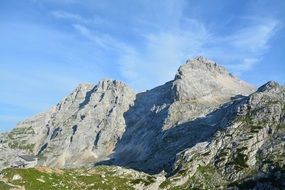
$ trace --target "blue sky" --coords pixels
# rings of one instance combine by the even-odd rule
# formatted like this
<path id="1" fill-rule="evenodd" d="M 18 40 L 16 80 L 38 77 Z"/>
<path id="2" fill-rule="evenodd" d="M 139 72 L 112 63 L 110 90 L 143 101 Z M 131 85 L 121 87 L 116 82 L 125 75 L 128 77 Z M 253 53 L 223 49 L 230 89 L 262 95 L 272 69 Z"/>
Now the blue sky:
<path id="1" fill-rule="evenodd" d="M 257 86 L 274 79 L 284 85 L 285 79 L 285 34 L 284 30 L 285 16 L 285 1 L 281 0 L 207 0 L 135 0 L 1 0 L 0 6 L 0 131 L 8 130 L 15 126 L 18 121 L 45 110 L 58 102 L 79 84 L 84 82 L 97 83 L 100 79 L 109 78 L 121 80 L 125 82 L 138 92 L 148 89 L 172 79 L 178 67 L 188 58 L 203 55 L 216 61 L 244 80 Z"/>

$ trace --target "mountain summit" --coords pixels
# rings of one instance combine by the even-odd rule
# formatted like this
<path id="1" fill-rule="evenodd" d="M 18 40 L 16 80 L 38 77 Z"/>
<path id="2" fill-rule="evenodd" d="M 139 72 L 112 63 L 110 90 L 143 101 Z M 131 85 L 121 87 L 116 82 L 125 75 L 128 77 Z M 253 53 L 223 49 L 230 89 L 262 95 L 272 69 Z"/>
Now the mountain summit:
<path id="1" fill-rule="evenodd" d="M 186 64 L 182 65 L 179 69 L 175 77 L 174 86 L 176 92 L 176 96 L 178 100 L 200 99 L 207 101 L 218 101 L 222 99 L 226 99 L 230 97 L 234 96 L 238 94 L 248 94 L 254 92 L 254 87 L 236 78 L 225 69 L 225 68 L 218 65 L 213 61 L 209 60 L 206 58 L 201 56 L 190 60 L 187 60 Z"/>
<path id="2" fill-rule="evenodd" d="M 169 178 L 167 183 L 177 186 L 183 184 L 189 186 L 189 181 L 196 179 L 209 189 L 215 189 L 215 185 L 228 186 L 231 182 L 244 180 L 251 176 L 251 172 L 261 172 L 259 167 L 265 167 L 261 160 L 265 158 L 267 154 L 276 156 L 275 152 L 284 154 L 282 147 L 284 131 L 284 88 L 275 82 L 270 82 L 259 88 L 256 92 L 254 87 L 238 79 L 216 63 L 203 57 L 199 57 L 189 60 L 179 68 L 173 80 L 145 92 L 136 94 L 132 89 L 122 82 L 114 80 L 102 80 L 97 85 L 89 84 L 81 84 L 68 96 L 55 106 L 45 112 L 19 123 L 17 127 L 8 133 L 0 135 L 0 168 L 9 167 L 14 161 L 18 154 L 35 154 L 39 159 L 39 164 L 44 166 L 64 168 L 93 167 L 97 165 L 115 165 L 133 169 L 151 174 L 159 174 L 166 172 Z M 284 160 L 279 157 L 266 158 L 272 165 L 267 165 L 263 172 L 268 170 L 268 166 L 284 165 Z M 205 168 L 211 175 L 216 176 L 217 180 L 209 182 L 201 177 Z"/>

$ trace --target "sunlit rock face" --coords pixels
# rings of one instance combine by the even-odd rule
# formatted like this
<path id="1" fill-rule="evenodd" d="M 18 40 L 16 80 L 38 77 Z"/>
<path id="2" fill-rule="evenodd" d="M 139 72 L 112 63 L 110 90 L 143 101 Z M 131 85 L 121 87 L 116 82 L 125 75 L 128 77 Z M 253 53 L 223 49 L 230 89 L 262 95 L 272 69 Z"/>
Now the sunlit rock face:
<path id="1" fill-rule="evenodd" d="M 120 139 L 125 129 L 125 122 L 123 114 L 127 111 L 132 104 L 135 98 L 135 93 L 127 86 L 120 81 L 104 80 L 95 85 L 89 84 L 80 84 L 70 95 L 65 98 L 58 104 L 46 112 L 38 115 L 23 122 L 18 124 L 16 128 L 6 135 L 9 142 L 21 142 L 19 146 L 11 147 L 34 154 L 39 155 L 41 164 L 57 167 L 76 167 L 92 165 L 97 161 L 107 158 L 112 152 L 118 139 Z M 25 144 L 30 145 L 29 150 L 21 146 Z"/>
<path id="2" fill-rule="evenodd" d="M 187 60 L 186 64 L 182 65 L 178 70 L 173 83 L 174 94 L 176 99 L 182 101 L 195 100 L 197 99 L 203 101 L 216 102 L 222 101 L 223 99 L 227 100 L 228 98 L 239 94 L 246 95 L 254 91 L 254 87 L 236 78 L 231 74 L 224 68 L 220 66 L 215 62 L 207 59 L 203 57 L 198 57 L 191 60 Z"/>

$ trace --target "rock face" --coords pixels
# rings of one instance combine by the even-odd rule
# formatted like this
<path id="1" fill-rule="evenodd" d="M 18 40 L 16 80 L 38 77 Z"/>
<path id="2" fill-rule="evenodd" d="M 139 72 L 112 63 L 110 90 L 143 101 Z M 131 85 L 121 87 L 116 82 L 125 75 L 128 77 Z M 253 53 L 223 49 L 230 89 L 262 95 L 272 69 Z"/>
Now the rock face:
<path id="1" fill-rule="evenodd" d="M 268 82 L 248 97 L 244 97 L 234 101 L 224 107 L 226 111 L 224 115 L 226 121 L 216 133 L 212 136 L 211 140 L 199 143 L 192 148 L 186 149 L 178 154 L 175 162 L 174 169 L 175 173 L 171 180 L 175 179 L 175 184 L 179 186 L 187 181 L 185 188 L 215 189 L 218 185 L 222 189 L 228 187 L 238 187 L 242 189 L 256 188 L 261 189 L 280 189 L 285 187 L 284 181 L 285 177 L 285 127 L 284 123 L 285 113 L 285 88 L 274 82 Z M 205 176 L 214 176 L 211 180 Z"/>
<path id="2" fill-rule="evenodd" d="M 108 80 L 102 80 L 98 85 L 84 84 L 79 85 L 74 91 L 61 102 L 46 112 L 36 116 L 21 123 L 4 138 L 10 148 L 17 149 L 38 155 L 42 164 L 55 167 L 74 167 L 93 165 L 95 161 L 104 159 L 112 153 L 117 141 L 122 135 L 125 129 L 125 121 L 122 113 L 127 111 L 134 100 L 135 94 L 131 89 L 121 82 Z M 9 157 L 15 157 L 14 153 Z"/>
<path id="3" fill-rule="evenodd" d="M 197 99 L 201 101 L 212 102 L 210 103 L 217 102 L 218 104 L 222 101 L 227 101 L 229 97 L 232 97 L 239 94 L 247 94 L 253 90 L 253 87 L 249 85 L 244 82 L 237 79 L 231 74 L 227 72 L 225 68 L 219 66 L 213 61 L 208 60 L 203 57 L 198 57 L 192 60 L 188 60 L 185 64 L 180 67 L 175 77 L 174 85 L 173 86 L 176 100 L 185 101 L 193 100 Z"/>
<path id="4" fill-rule="evenodd" d="M 244 82 L 237 79 L 227 72 L 224 68 L 219 66 L 214 62 L 201 57 L 192 60 L 188 60 L 186 64 L 181 66 L 176 75 L 174 80 L 163 85 L 146 92 L 138 94 L 133 106 L 125 115 L 127 126 L 126 131 L 121 139 L 117 144 L 116 150 L 112 157 L 115 163 L 124 166 L 130 167 L 147 172 L 157 173 L 163 170 L 169 171 L 177 153 L 185 149 L 194 145 L 198 142 L 208 139 L 220 126 L 223 121 L 224 110 L 213 112 L 223 104 L 231 100 L 234 96 L 241 95 L 247 95 L 253 92 L 254 88 Z"/>
<path id="5" fill-rule="evenodd" d="M 165 170 L 170 176 L 161 187 L 176 186 L 188 188 L 214 189 L 218 186 L 230 187 L 231 182 L 244 183 L 252 176 L 262 177 L 267 177 L 276 173 L 268 173 L 271 169 L 284 167 L 285 118 L 284 114 L 285 96 L 284 88 L 275 82 L 270 82 L 259 88 L 256 92 L 254 87 L 236 78 L 214 62 L 202 57 L 198 57 L 188 61 L 180 67 L 174 79 L 156 88 L 137 94 L 122 82 L 109 80 L 100 81 L 97 85 L 85 84 L 81 85 L 61 102 L 46 112 L 29 119 L 21 123 L 9 133 L 0 135 L 0 164 L 2 168 L 10 165 L 16 155 L 20 153 L 28 153 L 38 155 L 41 165 L 65 168 L 74 168 L 84 166 L 90 167 L 101 164 L 118 165 L 153 174 L 157 174 Z M 216 181 L 207 180 L 207 174 L 215 176 Z"/>

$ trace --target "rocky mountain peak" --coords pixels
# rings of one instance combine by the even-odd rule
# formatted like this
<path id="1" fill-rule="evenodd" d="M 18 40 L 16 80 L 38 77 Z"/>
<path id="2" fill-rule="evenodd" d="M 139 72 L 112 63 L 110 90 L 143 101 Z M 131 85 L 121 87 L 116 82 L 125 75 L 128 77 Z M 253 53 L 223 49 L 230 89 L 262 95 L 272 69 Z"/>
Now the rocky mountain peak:
<path id="1" fill-rule="evenodd" d="M 62 102 L 57 105 L 58 109 L 62 109 L 64 106 L 66 109 L 70 109 L 70 105 L 75 106 L 75 108 L 79 107 L 83 105 L 83 102 L 89 102 L 91 97 L 95 94 L 102 93 L 106 94 L 105 93 L 110 90 L 117 93 L 126 93 L 124 92 L 134 93 L 133 90 L 124 83 L 120 81 L 116 80 L 106 79 L 104 79 L 99 81 L 97 85 L 89 83 L 82 83 L 77 86 L 77 87 L 71 94 L 64 98 Z"/>
<path id="2" fill-rule="evenodd" d="M 212 75 L 231 75 L 229 76 L 234 77 L 229 73 L 228 73 L 226 69 L 215 62 L 206 58 L 207 57 L 199 56 L 192 59 L 188 59 L 185 64 L 181 65 L 175 77 L 175 79 L 178 79 L 183 77 L 183 76 L 187 77 L 189 75 L 193 75 L 194 72 L 199 72 L 202 78 L 205 72 Z"/>
<path id="3" fill-rule="evenodd" d="M 75 92 L 84 91 L 89 90 L 95 87 L 96 86 L 98 88 L 105 89 L 105 90 L 109 88 L 126 87 L 128 86 L 123 82 L 118 80 L 107 79 L 103 79 L 101 80 L 97 83 L 97 85 L 90 83 L 80 83 L 76 88 L 74 91 Z"/>
<path id="4" fill-rule="evenodd" d="M 87 83 L 80 83 L 76 88 L 77 92 L 78 91 L 86 89 L 89 89 L 95 86 L 93 85 L 95 84 Z"/>
<path id="5" fill-rule="evenodd" d="M 98 82 L 100 83 L 97 84 L 97 88 L 103 90 L 114 89 L 112 88 L 116 89 L 119 88 L 117 89 L 122 88 L 131 88 L 123 82 L 118 80 L 106 79 L 104 79 Z"/>
<path id="6" fill-rule="evenodd" d="M 253 92 L 255 88 L 252 86 L 238 79 L 228 72 L 224 67 L 220 66 L 215 62 L 208 59 L 200 56 L 193 59 L 188 60 L 179 68 L 174 80 L 173 85 L 176 100 L 185 101 L 196 99 L 201 99 L 212 102 L 213 101 L 221 101 L 217 99 L 227 100 L 231 97 L 238 94 L 247 95 Z"/>

